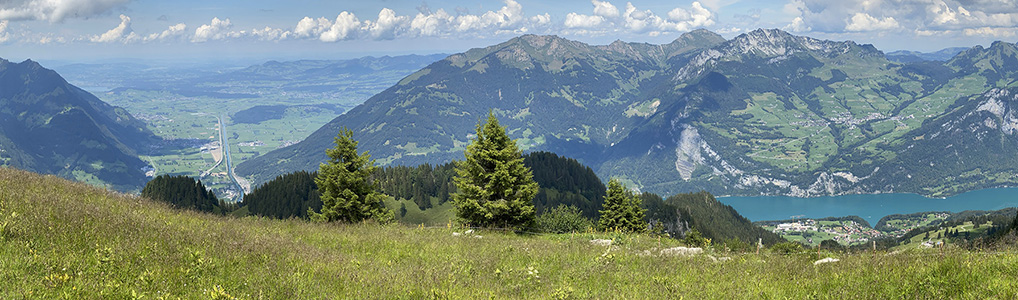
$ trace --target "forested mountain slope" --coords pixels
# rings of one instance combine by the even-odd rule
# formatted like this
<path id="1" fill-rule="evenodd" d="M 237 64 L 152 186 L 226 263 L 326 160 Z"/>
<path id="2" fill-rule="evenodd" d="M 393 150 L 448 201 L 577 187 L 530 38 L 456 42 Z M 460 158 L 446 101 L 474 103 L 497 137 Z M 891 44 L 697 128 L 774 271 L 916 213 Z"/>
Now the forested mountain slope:
<path id="1" fill-rule="evenodd" d="M 138 190 L 148 180 L 143 170 L 148 164 L 138 158 L 137 154 L 146 150 L 159 139 L 148 130 L 143 123 L 133 117 L 122 108 L 111 106 L 85 91 L 68 83 L 57 73 L 29 60 L 19 63 L 13 63 L 0 58 L 0 165 L 9 166 L 41 173 L 55 174 L 67 178 L 98 184 L 107 184 L 119 190 Z"/>
<path id="2" fill-rule="evenodd" d="M 1008 103 L 998 112 L 976 104 L 1000 90 L 1017 86 L 1018 54 L 1014 43 L 997 42 L 988 47 L 975 46 L 947 61 L 893 62 L 873 46 L 792 35 L 784 31 L 759 29 L 728 40 L 704 30 L 688 32 L 671 44 L 655 45 L 617 42 L 603 46 L 593 46 L 552 36 L 522 36 L 494 46 L 453 55 L 410 76 L 320 129 L 301 143 L 272 152 L 238 166 L 238 172 L 261 182 L 281 172 L 315 168 L 339 127 L 353 128 L 362 146 L 383 164 L 414 165 L 424 162 L 437 164 L 459 158 L 479 117 L 490 110 L 499 117 L 524 149 L 549 151 L 577 159 L 593 168 L 602 178 L 617 177 L 642 190 L 665 194 L 703 190 L 720 195 L 782 194 L 800 197 L 851 193 L 906 192 L 943 196 L 978 188 L 1018 184 L 1018 178 L 1006 175 L 1006 170 L 1018 169 L 1018 163 L 1006 158 L 990 168 L 972 163 L 971 158 L 1005 155 L 991 147 L 956 147 L 973 141 L 971 135 L 940 135 L 938 143 L 927 140 L 949 122 L 962 127 L 986 124 L 986 118 L 960 118 L 989 112 L 998 129 L 1007 124 Z M 943 167 L 927 166 L 934 153 L 970 158 Z M 1015 148 L 1009 130 L 999 130 L 998 146 Z M 941 153 L 950 144 L 957 145 L 950 153 Z"/>

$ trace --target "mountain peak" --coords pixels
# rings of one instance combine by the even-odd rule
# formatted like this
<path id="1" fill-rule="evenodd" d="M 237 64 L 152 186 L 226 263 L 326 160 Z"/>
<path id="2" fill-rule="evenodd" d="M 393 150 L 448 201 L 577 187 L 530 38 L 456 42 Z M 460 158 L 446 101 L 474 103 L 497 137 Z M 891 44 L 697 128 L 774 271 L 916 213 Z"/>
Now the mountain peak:
<path id="1" fill-rule="evenodd" d="M 710 47 L 725 42 L 725 38 L 718 34 L 705 29 L 697 29 L 683 34 L 668 45 L 671 46 L 678 46 L 683 48 L 690 47 Z"/>
<path id="2" fill-rule="evenodd" d="M 782 57 L 798 53 L 810 53 L 815 56 L 821 56 L 832 57 L 857 51 L 860 57 L 877 56 L 883 57 L 883 53 L 871 45 L 859 45 L 852 41 L 837 41 L 823 40 L 802 36 L 796 36 L 779 29 L 757 29 L 750 32 L 742 34 L 717 46 L 702 52 L 698 55 L 676 75 L 676 80 L 685 80 L 704 73 L 708 67 L 722 61 L 742 60 L 749 57 L 764 58 Z"/>
<path id="3" fill-rule="evenodd" d="M 541 48 L 550 43 L 554 42 L 571 41 L 563 38 L 556 35 L 544 35 L 526 34 L 511 39 L 504 43 L 499 45 L 512 45 L 516 44 L 523 45 L 527 45 L 536 48 Z"/>

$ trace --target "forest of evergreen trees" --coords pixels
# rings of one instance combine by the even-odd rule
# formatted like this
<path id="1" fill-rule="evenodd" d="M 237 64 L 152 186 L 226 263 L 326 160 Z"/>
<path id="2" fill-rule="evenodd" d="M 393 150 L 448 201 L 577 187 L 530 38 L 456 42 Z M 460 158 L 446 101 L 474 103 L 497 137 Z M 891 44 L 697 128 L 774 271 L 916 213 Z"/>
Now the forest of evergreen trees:
<path id="1" fill-rule="evenodd" d="M 225 213 L 220 202 L 213 192 L 208 191 L 201 181 L 185 176 L 180 176 L 160 175 L 148 182 L 142 191 L 141 196 L 159 201 L 166 202 L 177 208 L 192 209 L 205 212 L 210 212 L 220 214 Z"/>
<path id="2" fill-rule="evenodd" d="M 455 174 L 455 163 L 448 163 L 436 166 L 424 164 L 415 167 L 401 166 L 393 166 L 380 168 L 369 178 L 379 187 L 379 191 L 398 199 L 406 199 L 416 203 L 422 211 L 433 207 L 433 198 L 437 206 L 449 201 L 451 192 L 456 189 L 452 179 Z"/>
<path id="3" fill-rule="evenodd" d="M 579 208 L 585 217 L 595 219 L 604 197 L 605 187 L 593 170 L 570 158 L 561 157 L 553 153 L 545 152 L 533 152 L 523 156 L 525 165 L 533 169 L 534 179 L 541 188 L 533 201 L 539 214 L 550 208 L 560 205 L 570 205 Z M 369 178 L 377 186 L 380 192 L 398 199 L 405 199 L 417 204 L 422 211 L 450 201 L 450 194 L 456 190 L 453 180 L 455 173 L 455 162 L 435 166 L 424 164 L 412 167 L 406 166 L 392 166 L 380 168 Z M 293 217 L 306 218 L 306 211 L 309 206 L 319 210 L 321 205 L 314 182 L 316 174 L 302 171 L 281 176 L 260 186 L 244 197 L 244 204 L 252 214 L 277 218 L 288 218 Z"/>
<path id="4" fill-rule="evenodd" d="M 692 228 L 698 229 L 704 237 L 720 242 L 735 239 L 754 244 L 761 237 L 767 245 L 785 241 L 778 236 L 754 225 L 730 207 L 721 203 L 707 192 L 694 193 L 674 195 L 666 199 L 651 193 L 638 194 L 642 208 L 646 210 L 645 219 L 650 225 L 650 230 L 679 238 Z M 532 169 L 534 177 L 540 188 L 533 201 L 539 215 L 552 208 L 562 205 L 576 207 L 584 217 L 592 221 L 597 220 L 606 192 L 606 187 L 592 169 L 573 159 L 546 152 L 534 152 L 523 155 L 524 164 Z M 417 166 L 392 166 L 380 168 L 369 178 L 380 191 L 397 199 L 405 199 L 417 204 L 421 210 L 427 210 L 450 201 L 450 194 L 455 191 L 455 162 L 436 166 L 425 164 Z M 243 205 L 247 207 L 251 214 L 276 218 L 307 218 L 307 208 L 321 209 L 321 203 L 314 181 L 316 173 L 297 172 L 278 177 L 264 184 L 245 196 Z M 397 218 L 404 213 L 397 212 Z"/>
<path id="5" fill-rule="evenodd" d="M 247 207 L 251 214 L 282 219 L 291 218 L 308 218 L 307 209 L 311 208 L 317 211 L 321 210 L 322 204 L 317 186 L 314 181 L 317 174 L 304 171 L 300 171 L 279 176 L 271 181 L 256 188 L 250 193 L 244 196 L 243 205 Z"/>
<path id="6" fill-rule="evenodd" d="M 591 219 L 596 219 L 601 208 L 606 192 L 605 185 L 591 168 L 580 163 L 575 159 L 558 156 L 557 154 L 548 152 L 533 152 L 523 155 L 523 163 L 533 171 L 534 179 L 540 187 L 539 191 L 533 200 L 537 213 L 541 214 L 548 209 L 563 205 L 570 205 L 579 208 L 584 216 Z"/>
<path id="7" fill-rule="evenodd" d="M 724 242 L 735 239 L 750 243 L 755 244 L 758 238 L 768 245 L 784 242 L 783 238 L 773 233 L 755 225 L 749 220 L 739 214 L 734 208 L 719 201 L 711 194 L 705 191 L 694 193 L 689 193 L 673 195 L 664 200 L 664 208 L 670 206 L 676 210 L 676 223 L 684 223 L 688 222 L 688 226 L 701 232 L 704 237 L 709 238 L 717 242 Z"/>

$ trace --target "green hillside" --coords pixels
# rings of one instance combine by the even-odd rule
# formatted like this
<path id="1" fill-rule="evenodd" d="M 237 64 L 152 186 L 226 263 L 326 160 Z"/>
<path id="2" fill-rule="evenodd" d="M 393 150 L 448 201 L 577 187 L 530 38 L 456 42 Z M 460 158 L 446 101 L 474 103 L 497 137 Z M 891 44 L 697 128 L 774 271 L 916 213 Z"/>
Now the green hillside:
<path id="1" fill-rule="evenodd" d="M 479 118 L 491 110 L 519 141 L 522 150 L 542 150 L 565 154 L 589 165 L 596 163 L 602 149 L 624 137 L 642 117 L 653 112 L 656 100 L 645 90 L 666 82 L 673 74 L 669 67 L 686 61 L 700 50 L 724 41 L 719 35 L 703 30 L 698 30 L 684 35 L 670 44 L 662 45 L 617 42 L 610 45 L 594 46 L 553 36 L 525 35 L 497 45 L 452 55 L 413 74 L 326 125 L 298 144 L 271 152 L 239 165 L 236 172 L 253 178 L 252 182 L 264 182 L 279 174 L 297 170 L 312 170 L 323 157 L 321 150 L 326 148 L 339 128 L 345 126 L 355 130 L 362 144 L 380 164 L 417 165 L 426 162 L 439 164 L 460 158 Z"/>
<path id="2" fill-rule="evenodd" d="M 148 164 L 139 158 L 138 154 L 149 150 L 159 139 L 148 130 L 143 123 L 121 108 L 112 106 L 100 100 L 91 94 L 68 83 L 57 73 L 29 60 L 19 63 L 13 63 L 0 58 L 0 166 L 9 166 L 41 173 L 55 174 L 62 177 L 112 187 L 119 190 L 139 190 L 147 180 L 144 169 Z"/>
<path id="3" fill-rule="evenodd" d="M 1018 87 L 1018 46 L 1003 41 L 962 51 L 951 59 L 897 63 L 870 45 L 797 36 L 775 29 L 760 29 L 726 40 L 704 29 L 686 33 L 671 43 L 662 45 L 617 42 L 599 47 L 552 36 L 525 35 L 494 46 L 469 50 L 429 65 L 326 125 L 300 143 L 268 153 L 239 165 L 237 172 L 261 183 L 283 172 L 314 169 L 330 139 L 340 127 L 352 128 L 379 163 L 396 165 L 441 164 L 458 158 L 478 118 L 490 110 L 504 121 L 523 149 L 555 152 L 591 166 L 601 178 L 617 177 L 641 190 L 664 195 L 704 190 L 716 195 L 778 194 L 803 197 L 855 193 L 908 192 L 940 197 L 980 188 L 1018 185 L 1018 178 L 1005 171 L 1018 168 L 1018 161 L 1006 158 L 993 167 L 972 163 L 974 158 L 1009 157 L 1009 152 L 994 152 L 988 137 L 1002 149 L 1017 149 L 1016 131 L 1011 130 L 1009 102 L 1002 100 L 999 110 L 972 103 L 986 100 L 993 91 Z M 950 117 L 956 129 L 984 127 L 999 130 L 997 136 L 940 135 L 938 141 L 930 141 Z M 930 165 L 931 153 L 957 158 L 958 164 Z M 994 114 L 996 119 L 961 118 L 970 114 Z M 984 146 L 957 147 L 974 143 Z"/>
<path id="4" fill-rule="evenodd" d="M 709 256 L 680 257 L 660 256 L 660 249 L 677 245 L 674 241 L 641 236 L 601 234 L 521 235 L 482 231 L 475 236 L 453 236 L 462 229 L 404 227 L 400 226 L 313 224 L 297 220 L 237 219 L 174 209 L 151 200 L 111 192 L 57 178 L 0 167 L 0 298 L 141 299 L 202 299 L 467 298 L 551 298 L 562 299 L 647 298 L 670 294 L 693 298 L 886 298 L 917 296 L 933 298 L 1018 298 L 1018 257 L 1012 252 L 979 253 L 951 250 L 944 254 L 918 251 L 889 254 L 835 254 L 842 262 L 814 265 L 812 255 L 742 254 L 709 248 L 709 255 L 732 259 L 715 263 Z M 591 238 L 613 238 L 617 247 L 607 248 L 590 244 Z"/>

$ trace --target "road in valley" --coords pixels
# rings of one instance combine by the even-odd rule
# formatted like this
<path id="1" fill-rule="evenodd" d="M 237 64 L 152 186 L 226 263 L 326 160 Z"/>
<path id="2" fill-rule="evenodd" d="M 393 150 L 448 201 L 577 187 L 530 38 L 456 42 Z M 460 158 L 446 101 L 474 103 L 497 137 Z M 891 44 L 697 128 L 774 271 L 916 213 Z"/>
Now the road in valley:
<path id="1" fill-rule="evenodd" d="M 227 136 L 226 127 L 221 113 L 217 118 L 219 121 L 220 127 L 219 125 L 223 154 L 228 176 L 238 192 L 238 197 L 234 199 L 236 203 L 243 201 L 244 191 L 245 191 L 243 187 L 235 177 L 232 165 L 232 159 L 230 153 L 230 148 Z"/>

